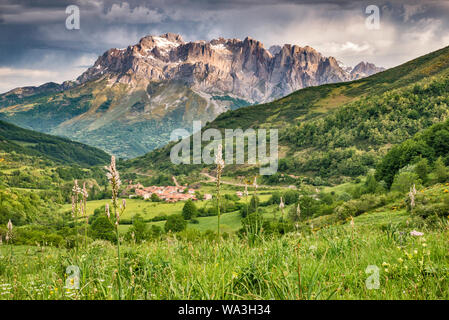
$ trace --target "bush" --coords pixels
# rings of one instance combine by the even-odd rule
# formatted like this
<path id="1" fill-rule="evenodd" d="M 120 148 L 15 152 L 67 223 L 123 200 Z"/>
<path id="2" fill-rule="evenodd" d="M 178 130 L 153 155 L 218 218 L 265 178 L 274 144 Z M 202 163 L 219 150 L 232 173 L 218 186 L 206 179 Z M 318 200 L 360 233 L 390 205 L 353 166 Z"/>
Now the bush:
<path id="1" fill-rule="evenodd" d="M 441 157 L 440 157 L 435 161 L 434 166 L 434 172 L 437 182 L 442 183 L 447 181 L 449 176 L 449 175 L 448 171 Z"/>
<path id="2" fill-rule="evenodd" d="M 128 241 L 133 239 L 137 243 L 139 243 L 143 241 L 143 240 L 147 240 L 150 236 L 147 225 L 144 220 L 141 216 L 140 214 L 136 214 L 133 218 L 132 221 L 132 225 L 129 229 L 125 236 L 125 237 Z"/>
<path id="3" fill-rule="evenodd" d="M 114 231 L 114 227 L 113 225 L 107 217 L 108 216 L 100 216 L 94 220 L 91 227 L 91 234 L 94 239 L 98 239 L 107 240 L 113 242 L 117 241 L 116 240 L 116 235 Z"/>
<path id="4" fill-rule="evenodd" d="M 401 192 L 404 193 L 409 192 L 410 188 L 415 184 L 417 189 L 419 184 L 420 185 L 422 181 L 421 181 L 416 173 L 412 172 L 402 172 L 395 176 L 391 189 L 393 191 Z"/>
<path id="5" fill-rule="evenodd" d="M 185 220 L 189 220 L 197 216 L 198 211 L 195 205 L 191 199 L 190 199 L 185 202 L 182 212 L 182 215 Z"/>
<path id="6" fill-rule="evenodd" d="M 174 215 L 170 215 L 167 220 L 164 227 L 166 232 L 178 232 L 182 231 L 186 229 L 187 223 L 184 219 L 182 215 L 178 214 Z"/>
<path id="7" fill-rule="evenodd" d="M 152 193 L 151 197 L 151 201 L 154 202 L 160 202 L 162 201 L 156 193 Z"/>

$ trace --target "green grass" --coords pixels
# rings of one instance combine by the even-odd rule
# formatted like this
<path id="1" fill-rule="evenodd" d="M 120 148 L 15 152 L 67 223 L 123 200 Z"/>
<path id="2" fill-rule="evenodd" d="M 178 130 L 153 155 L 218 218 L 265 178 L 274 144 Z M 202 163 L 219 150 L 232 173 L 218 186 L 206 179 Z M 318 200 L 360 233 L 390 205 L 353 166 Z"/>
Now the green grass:
<path id="1" fill-rule="evenodd" d="M 134 215 L 139 214 L 145 219 L 149 219 L 163 214 L 167 215 L 176 214 L 180 214 L 184 205 L 184 201 L 175 203 L 155 202 L 147 201 L 139 199 L 126 199 L 126 205 L 127 207 L 124 214 L 121 218 L 126 219 L 131 219 Z M 87 209 L 88 215 L 92 215 L 94 212 L 94 210 L 103 206 L 107 203 L 112 202 L 109 200 L 96 200 L 92 201 L 87 201 Z M 71 204 L 67 204 L 61 207 L 62 212 L 71 210 Z M 195 201 L 195 204 L 199 207 L 205 205 L 207 201 L 203 201 Z"/>
<path id="2" fill-rule="evenodd" d="M 263 240 L 252 246 L 234 237 L 223 241 L 219 248 L 217 242 L 205 240 L 181 240 L 172 236 L 138 245 L 122 244 L 122 253 L 124 298 L 129 299 L 445 299 L 449 299 L 448 279 L 449 255 L 448 246 L 449 224 L 442 230 L 421 229 L 426 236 L 416 238 L 409 235 L 412 225 L 401 224 L 395 233 L 380 228 L 387 222 L 400 222 L 407 218 L 404 212 L 385 212 L 365 214 L 356 218 L 353 230 L 348 224 L 326 228 L 312 234 L 289 234 L 281 238 Z M 71 250 L 43 247 L 14 246 L 12 257 L 9 246 L 0 246 L 0 299 L 117 299 L 117 283 L 113 276 L 116 268 L 116 253 L 113 245 L 100 241 L 94 241 L 76 257 Z M 65 271 L 68 265 L 78 265 L 81 271 L 81 290 L 64 290 L 66 279 Z M 380 289 L 367 290 L 365 282 L 370 275 L 364 271 L 371 265 L 378 266 Z M 300 282 L 298 276 L 298 266 L 300 266 Z M 227 215 L 232 220 L 232 214 Z"/>

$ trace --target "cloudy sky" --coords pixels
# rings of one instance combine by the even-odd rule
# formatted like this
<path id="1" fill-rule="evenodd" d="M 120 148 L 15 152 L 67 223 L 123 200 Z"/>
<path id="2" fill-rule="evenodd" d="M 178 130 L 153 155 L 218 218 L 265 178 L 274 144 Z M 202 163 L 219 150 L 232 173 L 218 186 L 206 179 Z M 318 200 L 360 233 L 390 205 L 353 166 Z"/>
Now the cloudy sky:
<path id="1" fill-rule="evenodd" d="M 218 37 L 243 39 L 250 36 L 263 42 L 267 48 L 272 45 L 288 43 L 302 46 L 309 45 L 326 55 L 335 57 L 347 65 L 354 65 L 362 60 L 373 62 L 380 66 L 391 67 L 421 55 L 449 45 L 449 0 L 392 0 L 388 1 L 326 0 L 154 0 L 145 1 L 129 0 L 124 2 L 108 0 L 0 0 L 0 93 L 19 86 L 37 85 L 50 81 L 58 82 L 74 79 L 93 63 L 98 56 L 111 47 L 121 48 L 137 43 L 140 38 L 148 34 L 179 33 L 186 40 L 208 40 Z M 77 5 L 80 10 L 80 30 L 70 30 L 66 29 L 66 8 L 70 5 Z M 377 31 L 366 27 L 366 9 L 371 4 L 380 8 L 380 27 Z"/>

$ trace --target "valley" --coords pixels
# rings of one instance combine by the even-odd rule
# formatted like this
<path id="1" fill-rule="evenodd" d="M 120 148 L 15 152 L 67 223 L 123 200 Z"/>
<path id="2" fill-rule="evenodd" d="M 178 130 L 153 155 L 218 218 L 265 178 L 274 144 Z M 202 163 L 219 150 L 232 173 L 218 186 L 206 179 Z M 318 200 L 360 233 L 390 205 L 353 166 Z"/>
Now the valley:
<path id="1" fill-rule="evenodd" d="M 287 45 L 272 53 L 255 40 L 217 39 L 210 42 L 185 42 L 172 33 L 159 37 L 145 37 L 136 45 L 123 50 L 111 49 L 74 83 L 16 90 L 0 96 L 0 158 L 0 299 L 88 300 L 93 299 L 399 299 L 448 299 L 449 169 L 449 46 L 401 65 L 366 77 L 346 75 L 337 81 L 334 77 L 273 96 L 272 87 L 257 88 L 248 96 L 222 91 L 214 100 L 228 103 L 219 107 L 220 113 L 213 112 L 212 92 L 200 92 L 198 78 L 188 85 L 168 80 L 150 81 L 140 88 L 139 68 L 130 74 L 121 62 L 139 63 L 143 73 L 157 77 L 190 74 L 192 65 L 204 71 L 203 65 L 192 63 L 202 51 L 212 60 L 229 55 L 233 46 L 253 52 L 245 62 L 251 65 L 256 52 L 275 61 L 283 54 L 305 55 L 332 66 L 332 59 L 323 57 L 310 48 L 301 48 Z M 183 121 L 195 120 L 198 115 L 210 118 L 203 130 L 279 128 L 279 172 L 270 176 L 260 176 L 258 165 L 225 164 L 217 153 L 214 164 L 176 165 L 170 161 L 170 150 L 176 142 L 168 142 L 164 136 Z M 161 64 L 174 64 L 180 56 L 191 62 L 164 69 Z M 67 266 L 79 267 L 78 279 L 69 275 Z M 177 104 L 167 121 L 166 112 L 170 103 Z M 270 97 L 258 104 L 254 98 L 262 93 Z M 150 134 L 153 140 L 145 142 L 143 137 Z M 106 72 L 105 63 L 116 68 Z M 135 85 L 136 90 L 128 91 L 128 85 Z M 151 57 L 161 60 L 154 66 Z M 68 140 L 67 136 L 89 144 Z M 22 124 L 23 128 L 7 122 Z"/>

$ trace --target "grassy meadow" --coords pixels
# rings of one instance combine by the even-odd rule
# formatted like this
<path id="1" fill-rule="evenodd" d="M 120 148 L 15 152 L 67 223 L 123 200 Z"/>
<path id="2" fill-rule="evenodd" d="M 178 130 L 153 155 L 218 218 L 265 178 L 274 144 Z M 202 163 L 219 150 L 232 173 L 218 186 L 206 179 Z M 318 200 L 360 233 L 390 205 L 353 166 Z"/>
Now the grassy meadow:
<path id="1" fill-rule="evenodd" d="M 140 244 L 123 244 L 122 264 L 123 298 L 128 299 L 449 299 L 449 253 L 448 249 L 449 225 L 446 220 L 443 231 L 424 230 L 424 237 L 409 236 L 408 215 L 404 212 L 381 211 L 374 213 L 367 213 L 355 218 L 353 227 L 349 223 L 308 233 L 290 233 L 282 238 L 262 239 L 253 244 L 231 237 L 220 242 L 202 239 L 192 232 L 186 241 L 170 234 L 158 240 Z M 97 240 L 77 251 L 41 246 L 1 246 L 0 297 L 4 299 L 117 299 L 117 264 L 114 246 L 109 242 Z M 67 280 L 66 269 L 70 265 L 80 266 L 80 290 L 65 289 Z M 368 266 L 378 267 L 379 289 L 367 289 L 366 282 L 371 275 L 365 272 Z"/>

